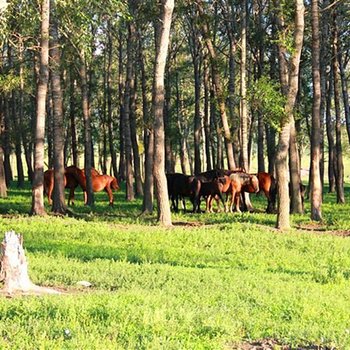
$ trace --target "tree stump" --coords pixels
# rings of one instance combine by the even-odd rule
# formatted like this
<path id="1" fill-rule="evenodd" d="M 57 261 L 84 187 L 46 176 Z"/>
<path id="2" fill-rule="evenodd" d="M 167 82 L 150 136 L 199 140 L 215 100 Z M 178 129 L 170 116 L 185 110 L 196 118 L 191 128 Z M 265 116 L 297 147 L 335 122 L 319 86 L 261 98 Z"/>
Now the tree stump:
<path id="1" fill-rule="evenodd" d="M 21 293 L 26 294 L 60 294 L 60 292 L 53 289 L 38 286 L 32 283 L 28 274 L 28 266 L 23 247 L 23 238 L 21 235 L 17 235 L 14 231 L 7 231 L 1 245 L 0 266 L 0 281 L 4 281 L 4 287 L 2 291 L 7 294 Z"/>

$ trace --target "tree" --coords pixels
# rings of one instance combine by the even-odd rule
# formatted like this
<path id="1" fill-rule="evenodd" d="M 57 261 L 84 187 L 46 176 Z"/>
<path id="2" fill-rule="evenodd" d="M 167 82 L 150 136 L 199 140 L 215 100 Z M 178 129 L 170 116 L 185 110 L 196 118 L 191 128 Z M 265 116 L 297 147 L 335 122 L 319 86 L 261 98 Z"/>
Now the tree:
<path id="1" fill-rule="evenodd" d="M 164 122 L 163 118 L 164 102 L 164 76 L 167 53 L 168 49 L 173 8 L 174 8 L 174 0 L 161 0 L 161 14 L 156 29 L 156 53 L 154 71 L 153 93 L 153 97 L 152 101 L 154 118 L 154 159 L 153 172 L 156 189 L 156 193 L 158 209 L 158 221 L 165 226 L 171 226 L 171 216 L 168 198 L 167 182 L 164 170 L 165 163 L 164 140 Z"/>
<path id="2" fill-rule="evenodd" d="M 40 46 L 41 50 L 40 57 L 40 69 L 38 86 L 37 91 L 37 102 L 36 117 L 35 138 L 34 165 L 34 175 L 32 187 L 32 200 L 31 215 L 44 215 L 45 213 L 43 193 L 44 191 L 43 185 L 44 179 L 43 168 L 44 170 L 44 147 L 45 127 L 46 105 L 47 87 L 48 83 L 49 71 L 48 63 L 49 59 L 49 28 L 50 6 L 50 0 L 42 0 L 41 7 L 41 39 Z"/>
<path id="3" fill-rule="evenodd" d="M 312 0 L 311 4 L 312 26 L 312 66 L 313 88 L 313 101 L 311 139 L 311 208 L 311 219 L 318 221 L 322 220 L 322 214 L 321 210 L 322 200 L 322 186 L 320 172 L 320 136 L 321 132 L 320 125 L 321 114 L 320 116 L 321 96 L 320 60 L 320 47 L 319 24 L 319 19 L 318 0 Z"/>
<path id="4" fill-rule="evenodd" d="M 53 152 L 54 174 L 54 183 L 53 212 L 60 214 L 66 214 L 65 194 L 64 191 L 65 186 L 64 181 L 64 156 L 63 152 L 64 144 L 63 119 L 63 107 L 62 105 L 63 101 L 61 86 L 60 54 L 58 34 L 58 19 L 57 17 L 55 0 L 50 0 L 51 15 L 50 40 L 50 61 L 51 83 L 53 106 L 53 136 L 54 142 Z"/>
<path id="5" fill-rule="evenodd" d="M 287 68 L 285 60 L 285 42 L 279 41 L 279 53 L 280 61 L 281 79 L 284 89 L 288 89 L 286 94 L 287 100 L 285 107 L 285 118 L 281 123 L 281 131 L 279 137 L 278 147 L 276 157 L 276 170 L 278 189 L 278 213 L 276 226 L 281 230 L 290 229 L 289 214 L 289 207 L 288 170 L 288 165 L 287 160 L 290 138 L 291 125 L 293 117 L 293 113 L 298 87 L 298 78 L 301 53 L 303 44 L 304 24 L 304 7 L 303 0 L 295 0 L 295 26 L 293 38 L 294 38 L 294 49 L 290 59 L 289 72 L 289 77 L 287 73 Z M 280 22 L 283 21 L 282 13 L 278 14 Z"/>

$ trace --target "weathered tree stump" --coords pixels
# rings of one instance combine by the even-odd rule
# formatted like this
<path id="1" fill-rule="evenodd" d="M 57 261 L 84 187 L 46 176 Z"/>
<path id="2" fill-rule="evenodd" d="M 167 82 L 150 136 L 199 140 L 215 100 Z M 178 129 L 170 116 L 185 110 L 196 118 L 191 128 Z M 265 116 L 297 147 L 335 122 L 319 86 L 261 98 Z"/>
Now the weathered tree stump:
<path id="1" fill-rule="evenodd" d="M 0 281 L 4 281 L 4 287 L 1 293 L 12 294 L 16 293 L 29 294 L 60 294 L 60 292 L 53 289 L 38 286 L 31 282 L 28 273 L 28 266 L 23 247 L 23 238 L 21 235 L 17 235 L 14 231 L 7 231 L 5 235 L 4 239 L 1 245 L 0 266 Z"/>

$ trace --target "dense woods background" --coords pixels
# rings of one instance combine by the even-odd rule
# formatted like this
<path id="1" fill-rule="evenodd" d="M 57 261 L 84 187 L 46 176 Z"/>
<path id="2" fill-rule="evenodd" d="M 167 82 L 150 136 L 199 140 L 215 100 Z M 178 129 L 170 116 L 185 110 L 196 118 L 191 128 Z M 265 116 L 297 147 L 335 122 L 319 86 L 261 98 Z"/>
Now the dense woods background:
<path id="1" fill-rule="evenodd" d="M 289 211 L 288 170 L 291 184 L 291 212 L 302 211 L 300 192 L 301 159 L 310 155 L 309 176 L 312 219 L 321 220 L 322 187 L 326 184 L 328 192 L 336 191 L 339 204 L 345 202 L 343 154 L 348 152 L 350 140 L 349 77 L 350 42 L 350 5 L 345 1 L 272 1 L 258 0 L 176 1 L 173 14 L 171 1 L 99 0 L 49 1 L 13 0 L 2 6 L 0 36 L 0 108 L 1 130 L 0 165 L 0 195 L 6 196 L 6 188 L 14 178 L 19 187 L 23 186 L 26 175 L 33 185 L 33 214 L 43 214 L 42 175 L 44 169 L 55 167 L 56 188 L 53 211 L 65 212 L 63 192 L 63 167 L 73 164 L 86 169 L 94 167 L 111 174 L 126 182 L 126 200 L 132 200 L 136 196 L 144 196 L 144 209 L 147 213 L 153 209 L 153 172 L 156 176 L 157 196 L 166 195 L 164 172 L 181 171 L 185 174 L 196 174 L 209 169 L 243 167 L 248 171 L 266 171 L 277 176 L 279 187 L 278 228 L 289 227 Z M 160 222 L 171 224 L 169 208 L 158 205 Z M 162 51 L 166 56 L 163 79 L 158 74 Z M 165 41 L 166 25 L 171 23 L 169 46 Z M 93 191 L 88 189 L 88 204 L 93 205 Z M 158 89 L 157 82 L 164 81 L 164 88 Z M 162 166 L 164 136 L 164 171 Z M 15 167 L 10 157 L 16 160 Z"/>

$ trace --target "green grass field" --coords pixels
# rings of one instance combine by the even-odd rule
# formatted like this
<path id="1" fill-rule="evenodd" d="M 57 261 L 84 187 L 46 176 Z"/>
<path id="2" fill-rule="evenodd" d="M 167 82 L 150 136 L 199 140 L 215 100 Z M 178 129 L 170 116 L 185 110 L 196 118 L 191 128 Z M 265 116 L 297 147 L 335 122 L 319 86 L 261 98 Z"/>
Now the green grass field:
<path id="1" fill-rule="evenodd" d="M 125 203 L 123 192 L 117 192 L 115 207 L 109 208 L 105 192 L 96 195 L 96 207 L 93 212 L 82 205 L 82 193 L 78 194 L 73 217 L 60 218 L 52 215 L 42 218 L 29 216 L 31 189 L 19 190 L 12 187 L 8 199 L 0 199 L 0 233 L 11 229 L 23 234 L 30 276 L 34 283 L 62 289 L 66 294 L 58 296 L 0 298 L 0 349 L 239 349 L 241 343 L 270 338 L 291 347 L 317 345 L 325 348 L 350 349 L 350 236 L 350 205 L 336 205 L 334 193 L 325 197 L 323 226 L 313 225 L 309 219 L 309 203 L 306 204 L 306 215 L 292 217 L 293 229 L 288 234 L 274 230 L 275 216 L 263 213 L 266 200 L 262 197 L 252 196 L 252 202 L 257 209 L 257 213 L 229 214 L 173 214 L 174 228 L 165 229 L 155 226 L 155 217 L 139 217 L 141 202 Z M 76 284 L 82 280 L 91 281 L 92 287 L 86 290 Z M 347 200 L 350 201 L 350 188 L 347 188 Z"/>

